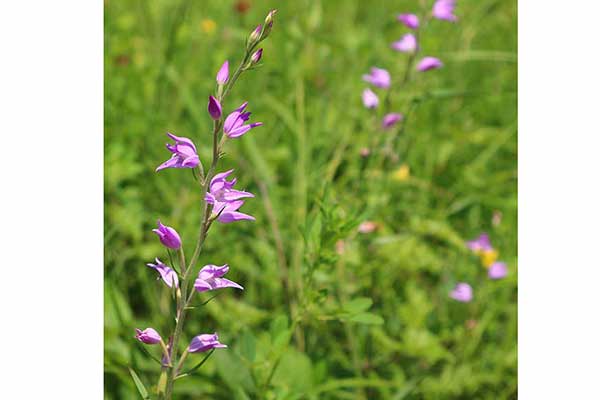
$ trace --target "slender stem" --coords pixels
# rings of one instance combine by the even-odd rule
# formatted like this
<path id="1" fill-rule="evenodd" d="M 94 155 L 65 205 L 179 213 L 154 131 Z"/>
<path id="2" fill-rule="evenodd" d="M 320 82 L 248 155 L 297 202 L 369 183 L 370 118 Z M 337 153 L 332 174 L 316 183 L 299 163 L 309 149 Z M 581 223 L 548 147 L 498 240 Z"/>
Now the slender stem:
<path id="1" fill-rule="evenodd" d="M 187 357 L 189 353 L 188 349 L 186 349 L 182 354 L 180 358 L 174 371 L 175 376 L 178 374 L 182 367 L 184 362 Z"/>
<path id="2" fill-rule="evenodd" d="M 180 247 L 178 254 L 179 254 L 179 263 L 180 269 L 183 274 L 185 274 L 186 268 L 185 258 L 185 254 L 183 248 L 184 247 Z"/>
<path id="3" fill-rule="evenodd" d="M 168 349 L 166 345 L 162 339 L 160 341 L 160 345 L 163 351 L 164 355 L 167 360 L 167 366 L 170 366 L 171 363 L 170 356 Z"/>

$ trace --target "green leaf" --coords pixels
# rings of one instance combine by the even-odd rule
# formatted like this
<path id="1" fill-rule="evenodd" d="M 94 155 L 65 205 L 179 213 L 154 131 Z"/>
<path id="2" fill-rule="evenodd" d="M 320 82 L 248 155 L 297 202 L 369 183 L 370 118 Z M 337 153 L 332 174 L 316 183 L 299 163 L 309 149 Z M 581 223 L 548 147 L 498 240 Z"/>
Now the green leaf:
<path id="1" fill-rule="evenodd" d="M 384 323 L 384 319 L 380 316 L 372 313 L 361 313 L 352 316 L 346 320 L 353 322 L 365 324 L 380 325 Z"/>
<path id="2" fill-rule="evenodd" d="M 285 315 L 280 315 L 276 318 L 275 318 L 271 324 L 270 329 L 271 337 L 274 339 L 281 335 L 283 333 L 287 331 L 288 326 L 289 322 L 288 321 L 288 317 Z"/>
<path id="3" fill-rule="evenodd" d="M 237 390 L 238 387 L 243 389 L 247 392 L 255 392 L 256 386 L 251 373 L 241 358 L 233 352 L 229 351 L 218 351 L 215 355 L 216 367 L 218 373 L 227 386 L 232 390 Z"/>
<path id="4" fill-rule="evenodd" d="M 365 297 L 359 297 L 354 299 L 343 305 L 343 310 L 349 313 L 354 314 L 360 313 L 367 310 L 371 307 L 373 303 L 372 299 Z"/>
<path id="5" fill-rule="evenodd" d="M 148 400 L 150 399 L 149 394 L 147 390 L 142 382 L 136 373 L 132 368 L 128 368 L 134 382 L 140 394 L 144 400 Z"/>
<path id="6" fill-rule="evenodd" d="M 252 363 L 255 359 L 256 353 L 256 340 L 254 336 L 250 331 L 246 330 L 242 335 L 240 339 L 240 355 Z"/>

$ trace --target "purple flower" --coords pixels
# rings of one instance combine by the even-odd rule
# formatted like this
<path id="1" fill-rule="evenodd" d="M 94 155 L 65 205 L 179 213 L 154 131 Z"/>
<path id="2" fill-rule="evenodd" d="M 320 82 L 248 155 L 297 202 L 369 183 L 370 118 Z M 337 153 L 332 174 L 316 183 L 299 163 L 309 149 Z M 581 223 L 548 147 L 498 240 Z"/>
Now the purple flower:
<path id="1" fill-rule="evenodd" d="M 370 74 L 363 75 L 363 80 L 377 87 L 386 89 L 390 87 L 391 81 L 390 75 L 388 71 L 376 67 L 372 67 Z"/>
<path id="2" fill-rule="evenodd" d="M 188 352 L 193 353 L 204 352 L 210 350 L 214 348 L 227 348 L 227 345 L 222 344 L 218 341 L 218 337 L 217 332 L 213 334 L 202 334 L 197 336 L 193 338 L 188 348 Z"/>
<path id="3" fill-rule="evenodd" d="M 489 267 L 488 272 L 488 277 L 491 279 L 501 279 L 505 277 L 508 273 L 507 267 L 506 263 L 502 262 L 495 262 Z"/>
<path id="4" fill-rule="evenodd" d="M 245 125 L 245 122 L 249 120 L 251 113 L 249 112 L 243 112 L 247 106 L 248 102 L 244 102 L 242 105 L 230 114 L 227 117 L 224 122 L 223 130 L 226 135 L 230 138 L 236 138 L 241 136 L 247 132 L 251 129 L 263 125 L 259 122 Z"/>
<path id="5" fill-rule="evenodd" d="M 209 265 L 204 266 L 199 272 L 198 277 L 194 282 L 194 286 L 197 291 L 202 292 L 231 287 L 243 290 L 244 288 L 240 285 L 234 282 L 224 278 L 222 278 L 229 270 L 229 266 L 226 264 L 221 266 Z"/>
<path id="6" fill-rule="evenodd" d="M 407 14 L 400 14 L 397 16 L 397 20 L 402 23 L 407 27 L 410 29 L 418 29 L 419 25 L 419 20 L 418 16 L 414 14 L 410 14 L 406 13 Z"/>
<path id="7" fill-rule="evenodd" d="M 143 331 L 137 328 L 135 329 L 136 333 L 135 338 L 141 342 L 147 344 L 156 344 L 161 342 L 161 337 L 155 329 L 151 328 L 147 328 Z"/>
<path id="8" fill-rule="evenodd" d="M 399 113 L 389 113 L 384 116 L 382 122 L 382 126 L 384 129 L 388 129 L 392 127 L 397 123 L 403 119 L 403 115 Z"/>
<path id="9" fill-rule="evenodd" d="M 417 41 L 415 35 L 410 33 L 404 35 L 401 39 L 393 43 L 392 43 L 391 47 L 395 50 L 402 52 L 406 52 L 410 53 L 414 52 L 417 48 Z"/>
<path id="10" fill-rule="evenodd" d="M 208 193 L 205 198 L 206 202 L 213 205 L 213 215 L 218 215 L 217 220 L 223 223 L 228 223 L 240 220 L 256 220 L 251 216 L 237 211 L 244 203 L 243 198 L 254 197 L 253 193 L 232 189 L 236 182 L 235 178 L 230 181 L 225 180 L 234 170 L 230 170 L 225 172 L 217 174 L 211 181 Z"/>
<path id="11" fill-rule="evenodd" d="M 449 296 L 453 299 L 462 302 L 469 302 L 473 299 L 473 295 L 471 286 L 467 283 L 463 283 L 461 282 L 456 285 L 454 289 L 450 292 Z"/>
<path id="12" fill-rule="evenodd" d="M 257 64 L 260 60 L 262 57 L 263 49 L 261 48 L 251 55 L 251 63 L 253 64 Z"/>
<path id="13" fill-rule="evenodd" d="M 219 85 L 223 85 L 228 81 L 229 77 L 229 64 L 227 60 L 226 60 L 221 67 L 218 72 L 216 78 L 216 80 Z"/>
<path id="14" fill-rule="evenodd" d="M 169 248 L 177 250 L 181 247 L 181 240 L 179 235 L 176 230 L 170 227 L 163 225 L 158 219 L 158 229 L 151 230 L 158 235 L 160 240 L 163 245 Z"/>
<path id="15" fill-rule="evenodd" d="M 477 253 L 480 252 L 493 250 L 489 237 L 487 233 L 482 233 L 480 236 L 473 240 L 466 242 L 468 248 Z"/>
<path id="16" fill-rule="evenodd" d="M 222 108 L 218 100 L 211 95 L 210 97 L 209 95 L 208 107 L 208 111 L 212 119 L 217 120 L 221 117 L 222 113 Z"/>
<path id="17" fill-rule="evenodd" d="M 428 56 L 420 60 L 417 66 L 417 70 L 421 72 L 428 71 L 430 70 L 439 68 L 443 66 L 443 63 L 438 59 L 434 57 L 430 57 Z"/>
<path id="18" fill-rule="evenodd" d="M 377 96 L 371 89 L 368 88 L 363 91 L 362 96 L 362 101 L 365 107 L 369 109 L 372 109 L 377 107 L 379 103 L 379 100 Z"/>
<path id="19" fill-rule="evenodd" d="M 147 266 L 156 270 L 160 275 L 163 281 L 170 287 L 174 285 L 178 288 L 178 277 L 176 272 L 165 264 L 161 262 L 157 257 L 155 260 L 156 264 L 148 263 Z"/>
<path id="20" fill-rule="evenodd" d="M 172 153 L 171 158 L 160 165 L 156 169 L 157 172 L 163 169 L 170 168 L 195 168 L 199 163 L 199 158 L 196 151 L 196 147 L 190 139 L 176 136 L 170 133 L 166 133 L 170 138 L 175 141 L 175 144 L 166 144 L 167 149 Z"/>
<path id="21" fill-rule="evenodd" d="M 455 6 L 456 0 L 437 0 L 434 4 L 432 9 L 432 13 L 433 17 L 441 20 L 445 20 L 453 22 L 457 21 L 457 17 L 453 14 Z"/>

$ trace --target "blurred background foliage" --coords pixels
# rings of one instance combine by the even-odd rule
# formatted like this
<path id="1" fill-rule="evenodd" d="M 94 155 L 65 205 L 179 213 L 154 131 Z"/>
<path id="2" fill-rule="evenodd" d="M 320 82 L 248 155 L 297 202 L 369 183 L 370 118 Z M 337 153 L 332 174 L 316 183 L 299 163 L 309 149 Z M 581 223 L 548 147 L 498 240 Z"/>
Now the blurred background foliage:
<path id="1" fill-rule="evenodd" d="M 238 65 L 246 36 L 273 7 L 279 10 L 272 35 L 265 41 L 262 67 L 244 74 L 224 106 L 227 113 L 247 99 L 254 119 L 265 125 L 228 144 L 220 170 L 235 168 L 241 187 L 258 195 L 245 204 L 244 211 L 256 216 L 257 222 L 213 226 L 199 265 L 230 263 L 229 277 L 245 286 L 245 292 L 227 291 L 190 315 L 184 341 L 201 332 L 217 332 L 230 349 L 217 351 L 194 376 L 176 382 L 176 399 L 364 399 L 517 398 L 517 263 L 517 68 L 516 0 L 458 0 L 458 24 L 433 20 L 421 40 L 423 53 L 441 58 L 445 68 L 422 74 L 392 97 L 392 109 L 407 114 L 407 122 L 393 148 L 394 158 L 367 164 L 359 149 L 386 138 L 377 121 L 361 104 L 360 95 L 366 85 L 360 78 L 372 65 L 388 69 L 397 81 L 405 69 L 406 55 L 390 50 L 389 45 L 407 31 L 394 18 L 399 13 L 419 10 L 419 0 L 297 0 L 293 1 L 105 0 L 105 399 L 139 399 L 127 367 L 133 367 L 148 388 L 155 386 L 159 367 L 133 340 L 134 328 L 152 326 L 165 333 L 171 329 L 173 311 L 169 292 L 144 263 L 168 256 L 151 231 L 158 218 L 180 231 L 187 251 L 192 251 L 200 217 L 199 190 L 189 170 L 167 170 L 157 174 L 153 169 L 169 156 L 164 147 L 167 131 L 194 139 L 202 160 L 209 160 L 211 123 L 206 111 L 206 98 L 214 88 L 214 75 L 225 58 Z M 508 278 L 493 282 L 463 242 L 486 230 L 509 269 Z M 466 305 L 447 298 L 457 281 L 469 282 L 474 288 L 474 300 Z M 365 220 L 376 222 L 375 232 L 361 234 L 356 229 Z"/>

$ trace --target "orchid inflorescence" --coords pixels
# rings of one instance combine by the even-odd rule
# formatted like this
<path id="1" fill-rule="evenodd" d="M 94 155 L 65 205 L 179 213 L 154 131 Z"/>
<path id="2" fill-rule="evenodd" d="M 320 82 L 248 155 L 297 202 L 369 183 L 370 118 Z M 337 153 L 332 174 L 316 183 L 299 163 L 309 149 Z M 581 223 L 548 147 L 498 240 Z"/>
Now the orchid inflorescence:
<path id="1" fill-rule="evenodd" d="M 199 334 L 194 337 L 184 351 L 179 355 L 179 345 L 187 312 L 191 308 L 191 302 L 195 292 L 204 292 L 227 288 L 244 289 L 241 285 L 224 277 L 230 267 L 226 264 L 220 266 L 209 264 L 202 267 L 194 278 L 193 273 L 209 229 L 214 221 L 225 224 L 245 220 L 255 220 L 252 216 L 239 211 L 246 199 L 254 197 L 252 193 L 234 188 L 236 182 L 235 178 L 227 179 L 233 174 L 233 170 L 217 173 L 218 160 L 223 156 L 222 149 L 227 140 L 241 137 L 252 129 L 263 124 L 259 122 L 248 123 L 251 113 L 246 110 L 249 102 L 245 102 L 224 118 L 223 111 L 224 100 L 241 74 L 255 66 L 262 59 L 263 49 L 257 47 L 270 34 L 276 9 L 268 13 L 264 24 L 258 25 L 247 38 L 244 58 L 236 70 L 230 75 L 228 60 L 223 63 L 216 76 L 216 93 L 209 96 L 207 110 L 213 122 L 213 141 L 212 162 L 206 170 L 199 157 L 196 146 L 191 139 L 167 133 L 172 142 L 165 145 L 172 156 L 156 168 L 157 172 L 168 168 L 183 169 L 190 168 L 198 175 L 202 194 L 200 205 L 202 209 L 199 233 L 194 252 L 187 265 L 182 243 L 182 239 L 175 229 L 158 221 L 157 228 L 153 230 L 163 246 L 178 253 L 179 270 L 166 264 L 157 257 L 154 262 L 146 265 L 157 272 L 158 276 L 173 293 L 176 303 L 176 316 L 172 334 L 165 341 L 155 328 L 136 329 L 135 339 L 146 345 L 160 345 L 162 351 L 161 372 L 157 387 L 157 394 L 160 399 L 171 399 L 174 381 L 190 374 L 181 371 L 188 353 L 200 353 L 227 346 L 219 341 L 218 333 Z M 203 363 L 212 352 L 205 357 Z"/>

